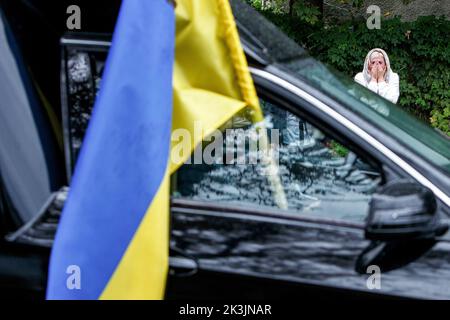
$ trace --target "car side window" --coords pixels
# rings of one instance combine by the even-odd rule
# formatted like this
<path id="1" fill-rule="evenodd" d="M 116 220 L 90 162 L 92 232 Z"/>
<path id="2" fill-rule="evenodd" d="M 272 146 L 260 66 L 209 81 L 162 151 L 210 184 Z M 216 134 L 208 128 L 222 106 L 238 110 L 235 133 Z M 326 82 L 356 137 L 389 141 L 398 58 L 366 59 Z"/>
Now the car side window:
<path id="1" fill-rule="evenodd" d="M 382 181 L 382 177 L 380 171 L 363 160 L 355 154 L 304 120 L 268 101 L 260 100 L 264 114 L 268 137 L 273 147 L 273 157 L 278 165 L 278 172 L 287 203 L 289 213 L 294 212 L 298 214 L 357 222 L 363 221 L 366 215 L 371 195 Z M 172 197 L 222 204 L 253 207 L 277 208 L 276 196 L 266 174 L 267 170 L 257 152 L 255 161 L 252 157 L 255 151 L 251 141 L 255 128 L 245 117 L 237 116 L 227 125 L 235 130 L 223 130 L 223 160 L 210 164 L 195 164 L 191 161 L 180 168 L 174 177 Z M 226 161 L 230 154 L 235 155 L 234 162 Z M 204 144 L 198 148 L 207 148 L 208 144 Z"/>

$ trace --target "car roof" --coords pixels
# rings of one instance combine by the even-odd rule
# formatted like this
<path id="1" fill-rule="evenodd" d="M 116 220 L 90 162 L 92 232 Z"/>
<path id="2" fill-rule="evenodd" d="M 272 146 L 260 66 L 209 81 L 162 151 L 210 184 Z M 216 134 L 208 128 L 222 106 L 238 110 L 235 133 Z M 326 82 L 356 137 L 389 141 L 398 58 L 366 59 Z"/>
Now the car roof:
<path id="1" fill-rule="evenodd" d="M 302 58 L 307 54 L 306 50 L 291 39 L 252 7 L 242 0 L 230 0 L 231 7 L 237 24 L 242 44 L 246 53 L 249 58 L 250 62 L 255 62 L 263 64 L 270 64 L 274 62 L 278 62 Z"/>

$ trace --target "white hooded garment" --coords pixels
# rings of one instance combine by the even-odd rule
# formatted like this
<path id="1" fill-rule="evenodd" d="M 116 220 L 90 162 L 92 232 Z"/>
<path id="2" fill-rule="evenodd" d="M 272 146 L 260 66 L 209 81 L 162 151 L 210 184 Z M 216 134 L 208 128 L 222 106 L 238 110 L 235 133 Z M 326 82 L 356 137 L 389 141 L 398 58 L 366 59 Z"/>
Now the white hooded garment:
<path id="1" fill-rule="evenodd" d="M 365 59 L 364 65 L 363 72 L 359 72 L 354 79 L 355 81 L 394 103 L 398 102 L 399 94 L 399 77 L 397 73 L 393 72 L 391 68 L 390 63 L 388 56 L 384 50 L 379 48 L 374 49 L 370 50 Z M 386 65 L 386 72 L 384 77 L 384 81 L 380 82 L 371 82 L 371 75 L 369 72 L 369 63 L 370 57 L 375 50 L 383 54 Z"/>

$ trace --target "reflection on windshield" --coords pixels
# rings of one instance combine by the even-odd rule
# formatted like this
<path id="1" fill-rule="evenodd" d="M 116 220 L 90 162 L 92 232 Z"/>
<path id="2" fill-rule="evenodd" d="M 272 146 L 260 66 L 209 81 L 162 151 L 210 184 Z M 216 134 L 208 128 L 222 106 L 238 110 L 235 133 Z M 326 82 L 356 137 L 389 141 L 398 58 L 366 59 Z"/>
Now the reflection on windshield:
<path id="1" fill-rule="evenodd" d="M 397 139 L 414 151 L 437 166 L 450 173 L 450 140 L 428 125 L 403 110 L 399 107 L 395 105 L 360 85 L 356 83 L 351 79 L 343 75 L 333 72 L 322 64 L 312 59 L 304 59 L 283 64 L 288 69 L 300 75 L 316 87 L 333 97 L 347 107 L 383 129 L 391 134 Z"/>

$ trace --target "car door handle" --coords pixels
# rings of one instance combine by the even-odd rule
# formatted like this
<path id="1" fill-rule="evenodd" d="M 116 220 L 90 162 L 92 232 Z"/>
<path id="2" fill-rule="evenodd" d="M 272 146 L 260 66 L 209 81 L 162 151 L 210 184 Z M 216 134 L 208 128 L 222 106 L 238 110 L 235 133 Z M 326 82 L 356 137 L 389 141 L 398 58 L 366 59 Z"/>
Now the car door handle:
<path id="1" fill-rule="evenodd" d="M 197 260 L 193 257 L 185 253 L 180 249 L 172 245 L 170 248 L 169 267 L 169 275 L 177 277 L 186 277 L 191 276 L 197 273 L 198 269 L 198 264 Z"/>
<path id="2" fill-rule="evenodd" d="M 194 259 L 192 259 L 184 257 L 170 257 L 169 260 L 169 274 L 170 276 L 181 277 L 186 277 L 191 276 L 197 273 L 198 269 L 198 262 Z"/>

